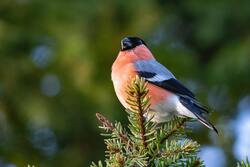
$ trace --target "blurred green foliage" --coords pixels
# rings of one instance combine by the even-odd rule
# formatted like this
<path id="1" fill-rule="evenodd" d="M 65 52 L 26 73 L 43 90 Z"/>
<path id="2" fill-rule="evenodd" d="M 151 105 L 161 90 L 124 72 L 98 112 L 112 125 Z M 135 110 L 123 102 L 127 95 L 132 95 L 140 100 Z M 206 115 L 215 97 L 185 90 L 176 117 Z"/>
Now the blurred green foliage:
<path id="1" fill-rule="evenodd" d="M 212 120 L 216 123 L 221 134 L 214 141 L 212 135 L 204 127 L 195 130 L 192 136 L 202 144 L 213 144 L 223 148 L 227 156 L 228 166 L 236 163 L 232 151 L 234 136 L 227 124 L 237 115 L 237 104 L 241 98 L 248 95 L 250 91 L 250 17 L 250 0 L 232 0 L 210 1 L 188 0 L 184 1 L 164 0 L 136 0 L 132 1 L 118 0 L 74 0 L 70 1 L 62 0 L 0 0 L 0 166 L 11 164 L 22 166 L 33 164 L 37 166 L 69 166 L 76 167 L 89 165 L 91 161 L 95 161 L 103 157 L 104 145 L 100 136 L 95 117 L 95 112 L 100 112 L 112 119 L 127 121 L 126 116 L 114 93 L 110 78 L 111 66 L 119 50 L 120 39 L 128 35 L 135 35 L 144 38 L 159 61 L 165 65 L 205 103 L 210 105 L 216 112 L 212 116 Z"/>

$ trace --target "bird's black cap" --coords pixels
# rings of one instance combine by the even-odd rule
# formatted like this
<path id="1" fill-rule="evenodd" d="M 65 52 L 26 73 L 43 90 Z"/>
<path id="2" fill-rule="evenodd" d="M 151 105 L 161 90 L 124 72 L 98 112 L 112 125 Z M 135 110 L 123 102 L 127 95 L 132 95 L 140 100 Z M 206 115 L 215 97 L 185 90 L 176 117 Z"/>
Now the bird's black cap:
<path id="1" fill-rule="evenodd" d="M 144 41 L 138 37 L 125 37 L 125 38 L 121 40 L 121 51 L 127 50 L 135 48 L 135 47 L 140 45 L 142 44 L 146 45 Z"/>

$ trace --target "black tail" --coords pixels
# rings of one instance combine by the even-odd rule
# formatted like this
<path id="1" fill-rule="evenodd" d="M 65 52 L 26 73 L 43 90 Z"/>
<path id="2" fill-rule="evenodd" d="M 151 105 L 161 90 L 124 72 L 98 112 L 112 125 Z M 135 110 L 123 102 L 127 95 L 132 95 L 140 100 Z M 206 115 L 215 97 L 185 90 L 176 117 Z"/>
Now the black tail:
<path id="1" fill-rule="evenodd" d="M 188 109 L 197 117 L 198 121 L 202 123 L 204 125 L 210 129 L 214 130 L 218 135 L 218 132 L 214 125 L 213 124 L 209 122 L 210 121 L 206 119 L 206 115 L 208 112 L 208 108 L 202 105 L 194 99 L 193 99 L 189 97 L 180 96 L 179 99 L 182 104 L 183 105 Z"/>

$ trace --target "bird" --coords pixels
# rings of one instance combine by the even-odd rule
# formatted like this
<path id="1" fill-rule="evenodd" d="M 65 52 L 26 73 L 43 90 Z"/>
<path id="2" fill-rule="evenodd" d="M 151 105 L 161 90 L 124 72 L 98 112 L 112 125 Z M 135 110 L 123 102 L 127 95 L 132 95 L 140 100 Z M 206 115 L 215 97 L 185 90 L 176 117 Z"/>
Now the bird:
<path id="1" fill-rule="evenodd" d="M 208 120 L 207 116 L 209 112 L 209 108 L 199 102 L 192 91 L 191 91 L 180 82 L 176 78 L 165 66 L 159 63 L 149 49 L 147 45 L 141 38 L 134 36 L 129 36 L 121 39 L 121 45 L 120 50 L 112 66 L 111 78 L 113 83 L 114 89 L 119 101 L 125 108 L 129 108 L 129 106 L 126 102 L 127 98 L 126 90 L 129 83 L 137 76 L 144 78 L 148 82 L 147 86 L 148 90 L 148 95 L 150 98 L 150 112 L 147 117 L 154 116 L 150 120 L 157 123 L 163 123 L 168 121 L 174 116 L 181 117 L 185 117 L 192 118 L 198 121 L 210 129 L 214 130 L 218 135 L 218 132 L 214 125 Z"/>

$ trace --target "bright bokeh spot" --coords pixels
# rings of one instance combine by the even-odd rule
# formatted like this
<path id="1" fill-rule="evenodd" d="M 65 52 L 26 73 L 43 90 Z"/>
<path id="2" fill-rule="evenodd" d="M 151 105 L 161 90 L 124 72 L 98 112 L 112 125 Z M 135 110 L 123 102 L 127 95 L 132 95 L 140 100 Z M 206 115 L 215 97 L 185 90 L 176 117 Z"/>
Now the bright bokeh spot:
<path id="1" fill-rule="evenodd" d="M 224 153 L 222 149 L 218 147 L 210 146 L 204 146 L 206 147 L 202 147 L 200 153 L 199 152 L 199 157 L 203 160 L 206 167 L 225 167 L 226 165 L 226 158 Z"/>
<path id="2" fill-rule="evenodd" d="M 55 75 L 49 74 L 51 75 L 48 75 L 44 76 L 41 82 L 41 90 L 44 95 L 49 96 L 54 96 L 58 95 L 61 89 L 61 84 L 57 76 Z"/>
<path id="3" fill-rule="evenodd" d="M 235 157 L 239 160 L 245 159 L 247 155 L 249 158 L 250 156 L 250 114 L 250 96 L 248 96 L 239 101 L 238 110 L 239 114 L 236 119 L 232 123 L 235 134 L 236 139 L 233 149 Z"/>
<path id="4" fill-rule="evenodd" d="M 35 47 L 31 54 L 32 59 L 33 63 L 37 66 L 36 67 L 40 68 L 44 68 L 48 66 L 48 65 L 51 61 L 53 57 L 53 52 L 51 48 L 45 45 L 40 45 L 36 47 Z"/>

